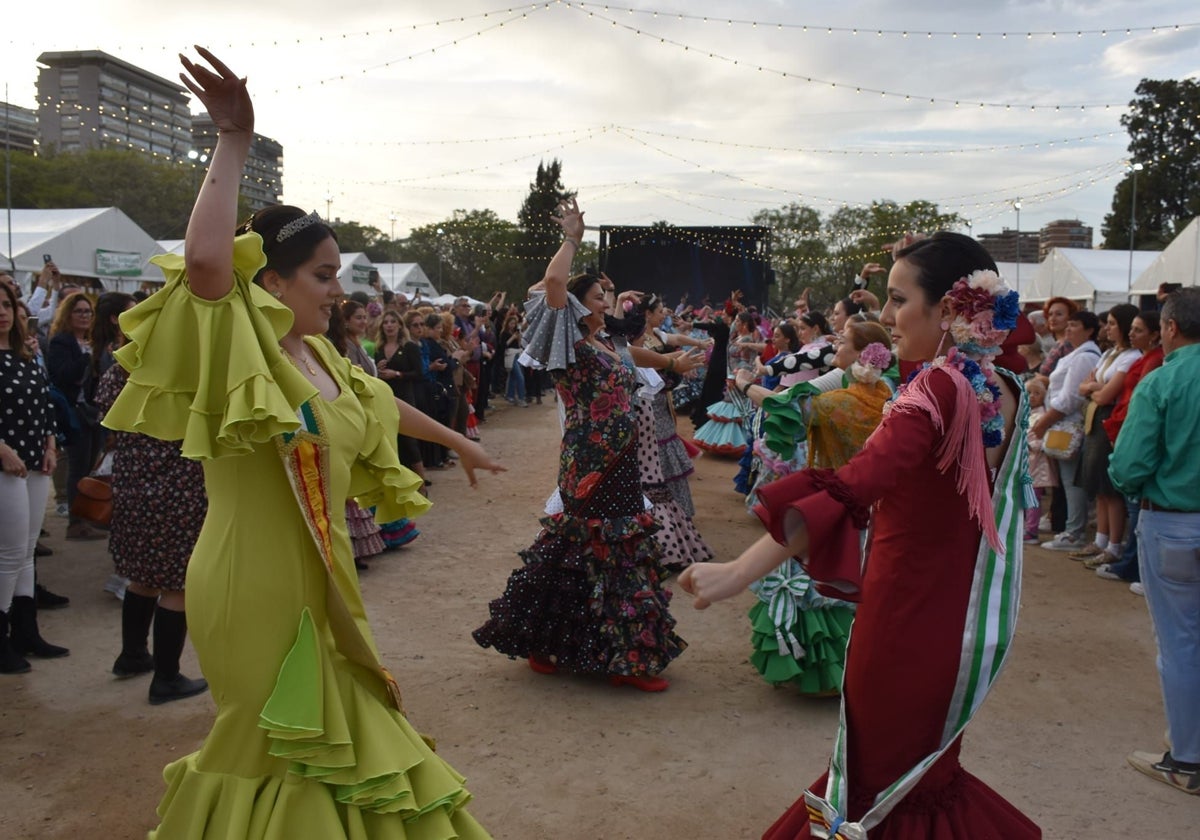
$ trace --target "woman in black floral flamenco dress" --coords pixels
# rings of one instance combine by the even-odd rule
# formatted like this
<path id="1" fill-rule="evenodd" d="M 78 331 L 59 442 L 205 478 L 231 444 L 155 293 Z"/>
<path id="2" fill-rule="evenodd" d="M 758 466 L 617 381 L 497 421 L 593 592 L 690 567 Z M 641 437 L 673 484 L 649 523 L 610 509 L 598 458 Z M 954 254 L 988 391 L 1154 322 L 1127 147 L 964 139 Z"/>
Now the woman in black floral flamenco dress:
<path id="1" fill-rule="evenodd" d="M 668 610 L 670 593 L 660 587 L 665 575 L 654 534 L 659 527 L 645 508 L 638 467 L 633 372 L 602 331 L 613 287 L 607 278 L 585 274 L 566 280 L 584 228 L 582 214 L 574 200 L 561 204 L 558 220 L 567 237 L 549 265 L 544 280 L 530 290 L 526 352 L 544 365 L 553 378 L 565 415 L 558 485 L 538 538 L 521 555 L 525 565 L 511 573 L 504 595 L 490 604 L 491 619 L 472 634 L 478 643 L 514 657 L 524 657 L 538 673 L 566 672 L 607 676 L 614 685 L 630 685 L 645 691 L 663 691 L 669 684 L 658 675 L 687 645 L 673 631 L 675 622 Z"/>

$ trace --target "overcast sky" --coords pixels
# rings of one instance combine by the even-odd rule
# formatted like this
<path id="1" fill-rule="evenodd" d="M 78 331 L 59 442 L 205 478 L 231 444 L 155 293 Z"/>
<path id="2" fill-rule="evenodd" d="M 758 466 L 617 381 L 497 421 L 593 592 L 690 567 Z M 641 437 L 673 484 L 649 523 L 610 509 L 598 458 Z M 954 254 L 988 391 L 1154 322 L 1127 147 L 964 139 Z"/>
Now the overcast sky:
<path id="1" fill-rule="evenodd" d="M 502 0 L 355 0 L 258 4 L 220 0 L 186 6 L 142 0 L 57 0 L 50 6 L 9 3 L 0 40 L 0 69 L 13 104 L 35 106 L 36 57 L 41 51 L 100 49 L 167 78 L 176 79 L 178 52 L 200 42 L 249 79 L 260 132 L 281 141 L 285 151 L 285 201 L 361 222 L 398 234 L 447 217 L 456 209 L 489 208 L 514 221 L 539 159 L 562 158 L 566 186 L 578 190 L 589 224 L 739 224 L 758 210 L 801 201 L 828 213 L 842 203 L 927 199 L 971 219 L 975 234 L 1017 226 L 1012 200 L 1022 198 L 1021 229 L 1032 230 L 1055 218 L 1080 218 L 1098 231 L 1121 173 L 1128 140 L 1118 120 L 1141 78 L 1182 78 L 1200 75 L 1200 11 L 1194 2 L 1109 2 L 1105 0 L 960 0 L 949 9 L 943 1 L 809 3 L 762 0 L 627 0 L 621 3 L 506 3 Z"/>

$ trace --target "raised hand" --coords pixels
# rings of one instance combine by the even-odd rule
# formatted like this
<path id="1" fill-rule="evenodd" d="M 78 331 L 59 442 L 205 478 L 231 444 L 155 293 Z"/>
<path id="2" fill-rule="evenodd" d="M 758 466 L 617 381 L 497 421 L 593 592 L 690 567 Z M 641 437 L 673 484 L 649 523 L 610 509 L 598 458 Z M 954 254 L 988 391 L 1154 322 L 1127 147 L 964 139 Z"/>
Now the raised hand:
<path id="1" fill-rule="evenodd" d="M 254 128 L 254 111 L 246 86 L 246 79 L 237 77 L 227 66 L 206 49 L 196 45 L 196 52 L 215 69 L 216 73 L 189 60 L 186 56 L 180 55 L 180 61 L 188 72 L 179 74 L 182 81 L 204 105 L 210 117 L 220 131 L 252 133 Z"/>
<path id="2" fill-rule="evenodd" d="M 565 236 L 573 239 L 580 240 L 585 232 L 583 213 L 579 208 L 576 197 L 572 196 L 559 202 L 555 213 L 551 213 L 551 218 L 562 228 Z"/>

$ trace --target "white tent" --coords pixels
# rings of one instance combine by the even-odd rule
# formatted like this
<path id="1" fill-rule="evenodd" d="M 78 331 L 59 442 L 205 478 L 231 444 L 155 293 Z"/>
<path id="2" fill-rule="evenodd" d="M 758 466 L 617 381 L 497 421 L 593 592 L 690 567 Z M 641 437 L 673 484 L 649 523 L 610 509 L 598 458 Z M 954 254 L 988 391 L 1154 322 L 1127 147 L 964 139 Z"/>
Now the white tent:
<path id="1" fill-rule="evenodd" d="M 1186 287 L 1200 286 L 1200 216 L 1190 222 L 1137 278 L 1133 284 L 1132 291 L 1136 293 L 1155 294 L 1161 283 L 1179 283 Z"/>
<path id="2" fill-rule="evenodd" d="M 427 299 L 438 294 L 437 290 L 418 263 L 376 263 L 375 266 L 379 272 L 383 285 L 395 292 L 402 293 L 411 297 L 418 291 Z"/>
<path id="3" fill-rule="evenodd" d="M 1054 248 L 1038 267 L 1027 284 L 1022 271 L 1022 302 L 1043 302 L 1052 297 L 1059 296 L 1084 302 L 1095 311 L 1103 311 L 1116 304 L 1129 302 L 1129 276 L 1138 277 L 1160 253 L 1153 251 L 1132 251 L 1132 274 L 1130 270 L 1130 251 Z"/>
<path id="4" fill-rule="evenodd" d="M 341 266 L 339 270 L 338 277 L 340 283 L 347 295 L 355 291 L 366 291 L 369 287 L 369 274 L 375 267 L 363 252 L 341 253 Z"/>
<path id="5" fill-rule="evenodd" d="M 998 272 L 1012 290 L 1016 290 L 1024 301 L 1025 295 L 1022 287 L 1028 289 L 1031 279 L 1038 268 L 1038 264 L 1022 262 L 1018 270 L 1018 263 L 1012 262 L 997 262 Z"/>
<path id="6" fill-rule="evenodd" d="M 105 288 L 133 292 L 143 281 L 164 282 L 161 270 L 149 263 L 150 257 L 164 252 L 154 239 L 117 208 L 87 208 L 82 209 L 15 209 L 11 211 L 11 231 L 5 213 L 0 211 L 0 268 L 15 268 L 17 282 L 26 282 L 43 268 L 43 254 L 51 257 L 63 275 L 99 279 Z"/>
<path id="7" fill-rule="evenodd" d="M 169 240 L 158 240 L 158 245 L 162 248 L 165 253 L 182 256 L 184 253 L 184 248 L 185 240 L 181 239 L 173 239 Z"/>

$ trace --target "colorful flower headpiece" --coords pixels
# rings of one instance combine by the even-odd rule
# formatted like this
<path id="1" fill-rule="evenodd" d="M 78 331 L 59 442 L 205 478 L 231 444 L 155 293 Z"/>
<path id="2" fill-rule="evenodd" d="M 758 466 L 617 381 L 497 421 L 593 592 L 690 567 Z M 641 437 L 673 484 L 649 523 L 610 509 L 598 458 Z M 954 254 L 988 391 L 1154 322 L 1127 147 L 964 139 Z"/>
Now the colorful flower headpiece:
<path id="1" fill-rule="evenodd" d="M 956 314 L 948 329 L 954 344 L 945 355 L 934 360 L 931 367 L 949 367 L 958 370 L 970 384 L 980 405 L 980 423 L 984 446 L 988 448 L 1001 445 L 1004 437 L 1004 419 L 1000 411 L 1001 390 L 993 363 L 1008 332 L 1016 327 L 1019 310 L 1019 294 L 1008 287 L 1002 277 L 992 270 L 978 270 L 955 282 L 947 295 L 954 304 Z"/>
<path id="2" fill-rule="evenodd" d="M 1000 346 L 1009 331 L 1016 326 L 1019 309 L 1019 294 L 1008 287 L 1003 278 L 992 270 L 978 270 L 956 281 L 947 295 L 955 306 L 956 315 L 950 326 L 950 333 L 959 350 L 969 356 L 979 358 L 998 355 Z"/>
<path id="3" fill-rule="evenodd" d="M 872 342 L 860 352 L 858 359 L 851 366 L 850 373 L 856 381 L 868 384 L 873 384 L 879 381 L 883 374 L 891 367 L 893 360 L 892 352 L 880 342 Z"/>

